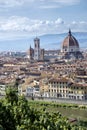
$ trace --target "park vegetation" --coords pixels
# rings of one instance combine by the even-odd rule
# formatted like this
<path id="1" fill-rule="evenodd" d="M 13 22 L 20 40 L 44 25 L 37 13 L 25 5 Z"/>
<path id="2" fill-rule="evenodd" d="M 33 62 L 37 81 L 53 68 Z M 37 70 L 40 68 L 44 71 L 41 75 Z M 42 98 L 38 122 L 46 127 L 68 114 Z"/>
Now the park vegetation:
<path id="1" fill-rule="evenodd" d="M 47 105 L 41 109 L 37 109 L 30 105 L 29 101 L 23 96 L 18 96 L 17 89 L 17 88 L 11 86 L 6 88 L 6 94 L 5 98 L 0 99 L 0 130 L 87 130 L 86 127 L 87 122 L 80 122 L 80 121 L 74 124 L 70 122 L 68 118 L 60 114 L 62 113 L 59 112 L 52 112 L 46 111 L 45 107 L 47 106 Z"/>

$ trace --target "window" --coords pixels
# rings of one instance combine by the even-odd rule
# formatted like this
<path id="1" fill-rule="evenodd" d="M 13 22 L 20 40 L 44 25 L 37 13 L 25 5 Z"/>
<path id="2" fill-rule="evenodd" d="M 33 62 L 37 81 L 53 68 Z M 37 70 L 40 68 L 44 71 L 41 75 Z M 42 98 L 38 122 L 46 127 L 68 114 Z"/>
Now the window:
<path id="1" fill-rule="evenodd" d="M 79 96 L 77 96 L 77 99 L 79 99 Z"/>
<path id="2" fill-rule="evenodd" d="M 64 50 L 67 51 L 67 49 Z"/>
<path id="3" fill-rule="evenodd" d="M 78 90 L 78 87 L 77 88 Z"/>
<path id="4" fill-rule="evenodd" d="M 70 50 L 73 52 L 73 49 Z"/>

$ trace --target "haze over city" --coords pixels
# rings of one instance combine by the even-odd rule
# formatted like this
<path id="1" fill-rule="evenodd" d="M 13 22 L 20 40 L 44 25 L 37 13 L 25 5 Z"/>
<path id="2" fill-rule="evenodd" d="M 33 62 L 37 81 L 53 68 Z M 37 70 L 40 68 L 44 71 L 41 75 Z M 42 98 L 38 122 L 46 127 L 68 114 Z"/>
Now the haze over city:
<path id="1" fill-rule="evenodd" d="M 70 27 L 73 33 L 74 32 L 86 32 L 87 30 L 87 16 L 86 18 L 87 12 L 87 1 L 85 0 L 4 0 L 0 0 L 0 51 L 12 51 L 26 51 L 30 45 L 30 44 L 33 45 L 33 38 L 37 36 L 38 37 L 45 34 L 56 34 L 67 33 Z M 54 42 L 58 43 L 64 40 L 63 36 L 60 41 L 52 41 L 49 48 L 51 48 L 53 47 L 52 43 Z M 47 43 L 42 41 L 41 42 L 41 46 L 45 48 L 46 44 L 50 43 L 50 38 L 48 43 L 48 40 Z M 86 38 L 83 46 L 85 47 L 87 38 Z M 83 44 L 82 40 L 80 38 L 80 44 Z M 56 46 L 52 49 L 57 48 L 57 43 Z"/>

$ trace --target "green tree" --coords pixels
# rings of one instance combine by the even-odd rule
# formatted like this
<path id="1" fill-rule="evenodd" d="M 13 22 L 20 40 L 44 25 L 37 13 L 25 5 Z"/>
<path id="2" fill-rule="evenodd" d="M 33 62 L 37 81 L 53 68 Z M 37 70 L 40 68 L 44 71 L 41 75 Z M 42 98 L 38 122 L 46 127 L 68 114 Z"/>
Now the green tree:
<path id="1" fill-rule="evenodd" d="M 86 130 L 85 127 L 81 126 L 82 123 L 80 121 L 80 127 L 77 123 L 77 125 L 71 125 L 66 117 L 63 117 L 59 112 L 51 113 L 47 112 L 45 109 L 41 110 L 35 110 L 35 109 L 30 107 L 28 100 L 23 96 L 18 96 L 18 94 L 16 88 L 12 86 L 8 87 L 7 86 L 6 93 L 6 97 L 1 100 L 0 101 L 0 129 L 3 130 Z"/>
<path id="2" fill-rule="evenodd" d="M 7 86 L 6 90 L 6 94 L 5 99 L 9 104 L 10 102 L 12 106 L 14 102 L 15 103 L 17 104 L 18 100 L 18 93 L 17 89 L 12 86 Z"/>

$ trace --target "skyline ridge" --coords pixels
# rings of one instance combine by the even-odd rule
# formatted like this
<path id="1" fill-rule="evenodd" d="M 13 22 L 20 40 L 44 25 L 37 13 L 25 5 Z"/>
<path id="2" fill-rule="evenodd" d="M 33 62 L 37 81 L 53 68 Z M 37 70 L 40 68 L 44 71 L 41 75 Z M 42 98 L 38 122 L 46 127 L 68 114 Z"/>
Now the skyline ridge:
<path id="1" fill-rule="evenodd" d="M 1 48 L 0 46 L 0 51 L 26 51 L 30 46 L 30 44 L 32 48 L 34 45 L 34 41 L 33 41 L 36 36 L 34 36 L 30 38 L 27 37 L 26 39 L 26 37 L 21 39 L 22 38 L 18 39 L 5 41 L 1 41 L 0 42 L 2 42 L 2 47 L 0 43 Z M 64 33 L 60 34 L 47 34 L 39 36 L 36 37 L 40 38 L 40 44 L 41 48 L 48 49 L 53 49 L 58 48 L 59 50 L 64 39 L 68 34 L 69 33 Z M 87 48 L 87 32 L 72 32 L 72 35 L 77 39 L 79 43 L 81 48 Z M 6 43 L 7 41 L 7 45 Z M 16 43 L 18 44 L 15 44 Z"/>

